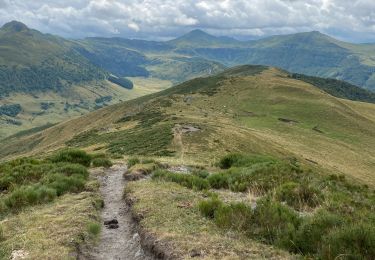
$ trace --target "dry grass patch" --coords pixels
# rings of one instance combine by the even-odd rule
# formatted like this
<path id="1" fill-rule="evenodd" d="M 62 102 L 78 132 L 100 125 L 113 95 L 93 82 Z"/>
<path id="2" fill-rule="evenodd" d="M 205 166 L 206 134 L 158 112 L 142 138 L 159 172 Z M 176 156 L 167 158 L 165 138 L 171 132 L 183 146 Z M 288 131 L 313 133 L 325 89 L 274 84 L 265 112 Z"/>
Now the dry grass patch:
<path id="1" fill-rule="evenodd" d="M 98 211 L 95 205 L 99 198 L 96 192 L 84 192 L 77 194 L 68 194 L 63 196 L 52 203 L 29 208 L 17 215 L 11 215 L 0 222 L 3 230 L 3 239 L 0 243 L 0 259 L 8 259 L 13 254 L 20 252 L 25 253 L 29 259 L 76 259 L 77 247 L 84 241 L 94 239 L 94 234 L 90 234 L 89 225 L 99 219 Z"/>
<path id="2" fill-rule="evenodd" d="M 130 183 L 125 192 L 126 196 L 136 202 L 133 207 L 135 214 L 141 214 L 143 218 L 140 223 L 143 228 L 147 231 L 154 234 L 157 238 L 171 247 L 175 254 L 184 259 L 189 259 L 192 252 L 200 252 L 202 259 L 292 259 L 293 256 L 285 252 L 272 247 L 260 244 L 241 235 L 234 236 L 229 232 L 222 231 L 210 221 L 202 217 L 199 212 L 197 206 L 198 202 L 204 197 L 203 193 L 195 192 L 182 187 L 176 184 L 160 182 L 143 181 Z"/>

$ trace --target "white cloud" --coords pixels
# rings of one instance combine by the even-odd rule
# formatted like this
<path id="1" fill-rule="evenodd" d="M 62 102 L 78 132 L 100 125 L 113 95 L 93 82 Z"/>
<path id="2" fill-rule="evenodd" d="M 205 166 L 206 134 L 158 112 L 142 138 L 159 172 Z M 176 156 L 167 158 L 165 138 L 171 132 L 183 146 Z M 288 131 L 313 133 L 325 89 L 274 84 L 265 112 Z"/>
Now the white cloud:
<path id="1" fill-rule="evenodd" d="M 136 23 L 129 23 L 128 26 L 129 28 L 137 32 L 141 29 L 140 28 Z"/>
<path id="2" fill-rule="evenodd" d="M 35 1 L 13 0 L 0 0 L 0 23 L 4 23 L 10 20 L 19 20 L 37 29 L 47 32 L 72 37 L 81 37 L 99 35 L 108 36 L 116 34 L 128 37 L 164 38 L 176 36 L 195 28 L 200 28 L 216 34 L 225 34 L 242 37 L 289 33 L 312 30 L 319 30 L 332 35 L 346 38 L 355 41 L 375 40 L 375 0 L 369 0 L 59 0 L 51 1 L 43 0 Z"/>

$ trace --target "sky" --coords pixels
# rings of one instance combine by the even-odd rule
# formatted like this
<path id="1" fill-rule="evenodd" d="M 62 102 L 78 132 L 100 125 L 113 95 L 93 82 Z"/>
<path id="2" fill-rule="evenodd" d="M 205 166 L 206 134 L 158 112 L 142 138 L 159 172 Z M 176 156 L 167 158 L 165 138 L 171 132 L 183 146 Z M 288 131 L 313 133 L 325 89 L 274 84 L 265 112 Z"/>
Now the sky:
<path id="1" fill-rule="evenodd" d="M 201 29 L 215 35 L 223 35 L 230 36 L 240 39 L 251 39 L 281 34 L 287 34 L 317 30 L 342 40 L 353 42 L 375 42 L 375 0 L 204 0 L 60 0 L 0 0 L 0 25 L 13 20 L 21 21 L 31 27 L 46 33 L 51 33 L 70 38 L 81 38 L 93 36 L 140 38 L 146 39 L 165 40 L 184 34 L 193 29 Z"/>

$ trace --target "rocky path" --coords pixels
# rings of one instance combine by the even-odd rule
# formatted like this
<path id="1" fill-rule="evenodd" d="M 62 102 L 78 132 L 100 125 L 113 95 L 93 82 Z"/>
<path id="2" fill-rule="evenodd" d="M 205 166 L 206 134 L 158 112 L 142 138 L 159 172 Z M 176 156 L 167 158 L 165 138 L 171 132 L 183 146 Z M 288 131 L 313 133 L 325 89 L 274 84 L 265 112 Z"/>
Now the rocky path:
<path id="1" fill-rule="evenodd" d="M 84 258 L 88 259 L 103 260 L 150 260 L 154 258 L 143 251 L 140 244 L 139 236 L 135 231 L 130 211 L 128 207 L 122 198 L 125 184 L 122 175 L 126 169 L 126 165 L 115 165 L 109 169 L 106 169 L 104 173 L 99 175 L 98 179 L 101 183 L 101 190 L 104 201 L 104 207 L 102 213 L 102 217 L 103 221 L 102 226 L 102 230 L 99 245 L 90 252 L 90 256 Z"/>

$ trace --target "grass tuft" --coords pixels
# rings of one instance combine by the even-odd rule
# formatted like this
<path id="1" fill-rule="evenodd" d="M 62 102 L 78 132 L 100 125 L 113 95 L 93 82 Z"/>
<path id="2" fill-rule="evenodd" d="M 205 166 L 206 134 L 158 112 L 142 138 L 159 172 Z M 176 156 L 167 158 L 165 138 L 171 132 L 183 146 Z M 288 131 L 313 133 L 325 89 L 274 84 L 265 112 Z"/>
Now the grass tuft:
<path id="1" fill-rule="evenodd" d="M 90 222 L 87 227 L 89 234 L 95 237 L 97 237 L 100 233 L 101 229 L 101 225 L 99 223 L 95 222 Z"/>
<path id="2" fill-rule="evenodd" d="M 109 159 L 103 158 L 96 158 L 92 160 L 92 163 L 93 167 L 102 167 L 109 168 L 113 165 L 111 161 Z"/>
<path id="3" fill-rule="evenodd" d="M 53 163 L 64 162 L 74 163 L 81 164 L 84 166 L 89 167 L 91 163 L 91 156 L 84 151 L 75 149 L 66 149 L 59 152 L 50 158 Z"/>

